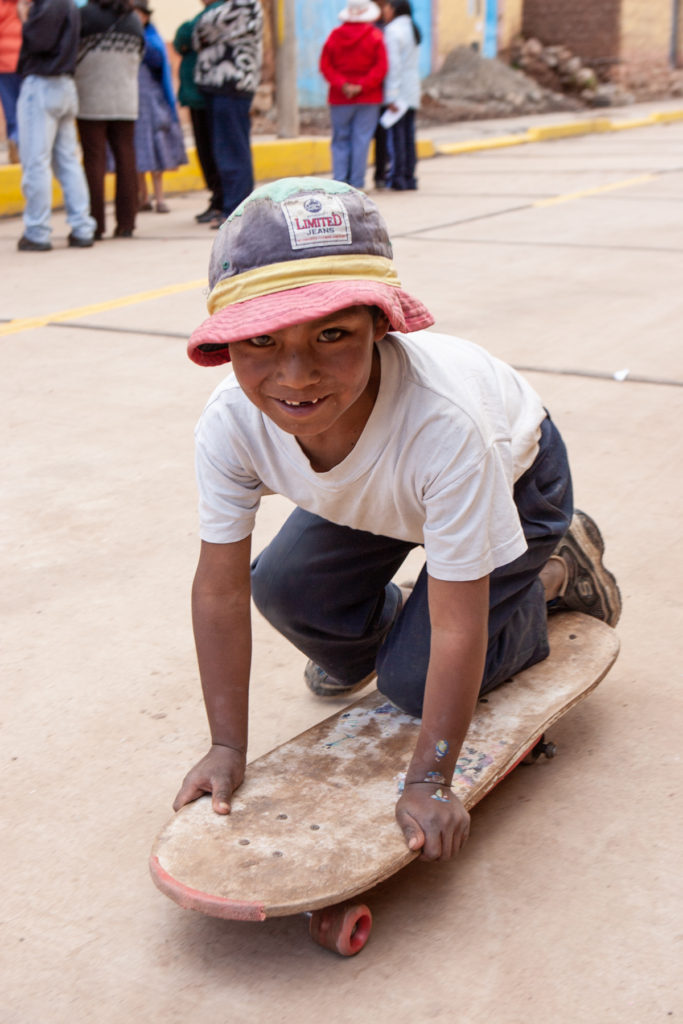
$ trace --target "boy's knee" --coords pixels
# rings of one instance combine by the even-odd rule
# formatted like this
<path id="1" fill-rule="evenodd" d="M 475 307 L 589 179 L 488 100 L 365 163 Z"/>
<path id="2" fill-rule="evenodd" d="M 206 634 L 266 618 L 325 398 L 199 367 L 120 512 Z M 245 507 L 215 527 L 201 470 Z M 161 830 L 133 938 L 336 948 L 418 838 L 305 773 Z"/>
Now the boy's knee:
<path id="1" fill-rule="evenodd" d="M 379 670 L 377 681 L 378 691 L 400 710 L 407 714 L 417 718 L 422 718 L 425 684 L 424 679 L 421 683 L 415 681 L 415 676 L 408 677 L 395 668 Z"/>

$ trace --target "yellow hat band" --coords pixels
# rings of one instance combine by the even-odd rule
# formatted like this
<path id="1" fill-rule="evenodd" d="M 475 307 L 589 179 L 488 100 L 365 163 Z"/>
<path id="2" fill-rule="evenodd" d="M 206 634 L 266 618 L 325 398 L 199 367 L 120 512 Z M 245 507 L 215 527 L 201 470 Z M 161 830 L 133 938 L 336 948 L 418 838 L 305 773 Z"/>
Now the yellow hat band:
<path id="1" fill-rule="evenodd" d="M 221 280 L 212 289 L 207 302 L 208 311 L 211 315 L 230 305 L 267 295 L 315 284 L 344 280 L 374 281 L 391 287 L 400 288 L 401 284 L 391 260 L 385 257 L 369 255 L 332 255 L 307 259 L 287 261 L 271 264 Z"/>

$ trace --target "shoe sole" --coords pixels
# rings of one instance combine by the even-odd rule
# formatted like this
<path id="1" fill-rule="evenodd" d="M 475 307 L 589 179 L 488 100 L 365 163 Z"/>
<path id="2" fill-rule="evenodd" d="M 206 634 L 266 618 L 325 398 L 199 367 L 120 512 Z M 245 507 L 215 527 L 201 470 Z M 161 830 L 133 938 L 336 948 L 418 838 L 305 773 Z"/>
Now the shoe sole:
<path id="1" fill-rule="evenodd" d="M 561 606 L 584 612 L 600 619 L 613 627 L 617 626 L 621 613 L 622 603 L 620 591 L 615 576 L 602 564 L 605 547 L 604 540 L 595 521 L 585 513 L 576 509 L 568 533 L 559 546 L 557 552 L 560 556 L 564 547 L 568 548 L 576 562 L 582 567 L 587 560 L 593 568 L 592 578 L 597 590 L 600 608 L 590 608 L 583 604 L 572 605 L 563 597 L 559 602 Z"/>
<path id="2" fill-rule="evenodd" d="M 374 670 L 361 680 L 356 683 L 346 686 L 342 684 L 334 685 L 318 681 L 312 683 L 308 675 L 305 674 L 305 680 L 308 688 L 315 696 L 324 698 L 345 697 L 353 694 L 367 686 L 376 675 Z"/>

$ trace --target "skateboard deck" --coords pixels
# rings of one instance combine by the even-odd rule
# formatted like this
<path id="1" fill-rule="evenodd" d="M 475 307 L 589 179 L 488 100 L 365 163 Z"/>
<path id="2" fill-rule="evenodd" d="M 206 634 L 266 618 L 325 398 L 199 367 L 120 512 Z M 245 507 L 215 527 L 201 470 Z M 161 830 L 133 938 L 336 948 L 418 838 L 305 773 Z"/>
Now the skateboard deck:
<path id="1" fill-rule="evenodd" d="M 418 855 L 408 849 L 394 817 L 400 775 L 408 767 L 419 729 L 419 721 L 399 711 L 376 690 L 251 763 L 227 817 L 213 813 L 209 796 L 186 806 L 170 819 L 155 841 L 150 860 L 151 875 L 159 889 L 182 906 L 222 918 L 253 921 L 328 907 L 367 891 L 412 861 Z M 559 613 L 549 621 L 550 657 L 493 691 L 480 701 L 457 763 L 452 788 L 469 810 L 527 755 L 549 727 L 597 686 L 617 657 L 619 642 L 613 628 L 579 613 Z"/>

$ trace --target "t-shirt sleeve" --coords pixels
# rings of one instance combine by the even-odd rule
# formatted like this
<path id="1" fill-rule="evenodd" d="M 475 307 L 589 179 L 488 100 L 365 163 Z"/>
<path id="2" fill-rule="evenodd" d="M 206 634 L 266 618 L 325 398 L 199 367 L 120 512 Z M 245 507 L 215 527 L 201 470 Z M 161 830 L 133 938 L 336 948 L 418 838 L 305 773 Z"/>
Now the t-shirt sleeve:
<path id="1" fill-rule="evenodd" d="M 510 446 L 494 443 L 462 474 L 456 456 L 448 460 L 427 487 L 424 494 L 425 510 L 424 542 L 428 573 L 437 579 L 459 581 L 479 579 L 523 554 L 527 546 L 512 495 Z"/>
<path id="2" fill-rule="evenodd" d="M 251 534 L 261 497 L 265 490 L 263 483 L 256 476 L 246 460 L 240 458 L 239 450 L 232 446 L 227 438 L 219 444 L 206 429 L 201 419 L 195 434 L 195 465 L 199 496 L 199 518 L 201 539 L 211 543 L 229 543 L 241 540 Z"/>

